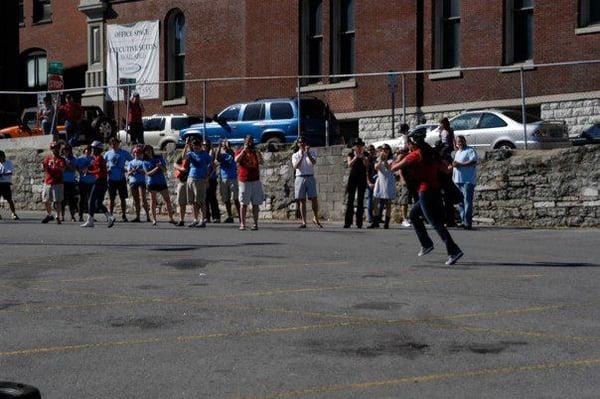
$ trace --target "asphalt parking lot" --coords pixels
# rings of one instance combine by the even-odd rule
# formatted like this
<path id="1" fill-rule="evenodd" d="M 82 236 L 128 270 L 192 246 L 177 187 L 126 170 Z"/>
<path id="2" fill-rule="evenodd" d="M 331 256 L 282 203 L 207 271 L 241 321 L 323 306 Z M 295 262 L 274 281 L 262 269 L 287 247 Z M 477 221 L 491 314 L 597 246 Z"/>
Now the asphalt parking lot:
<path id="1" fill-rule="evenodd" d="M 600 230 L 542 230 L 483 228 L 473 231 L 451 231 L 467 255 L 456 266 L 444 267 L 445 255 L 436 237 L 436 250 L 425 258 L 416 258 L 417 242 L 412 230 L 344 230 L 337 224 L 328 224 L 325 230 L 299 230 L 291 223 L 263 223 L 260 230 L 240 232 L 233 225 L 209 225 L 207 229 L 176 228 L 163 222 L 157 227 L 119 223 L 109 231 L 102 222 L 94 230 L 79 228 L 77 224 L 41 225 L 36 217 L 18 222 L 0 222 L 0 380 L 18 381 L 39 387 L 43 398 L 506 398 L 524 397 L 571 398 L 597 397 L 600 390 L 600 300 L 597 293 L 600 280 Z"/>

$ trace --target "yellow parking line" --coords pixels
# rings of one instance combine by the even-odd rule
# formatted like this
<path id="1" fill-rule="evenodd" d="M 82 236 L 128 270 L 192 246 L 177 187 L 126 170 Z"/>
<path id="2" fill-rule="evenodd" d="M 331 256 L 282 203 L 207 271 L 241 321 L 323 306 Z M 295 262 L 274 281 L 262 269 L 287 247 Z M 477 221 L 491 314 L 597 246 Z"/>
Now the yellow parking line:
<path id="1" fill-rule="evenodd" d="M 447 380 L 464 378 L 487 377 L 497 375 L 544 371 L 548 370 L 581 367 L 590 367 L 600 365 L 600 359 L 585 359 L 569 361 L 562 361 L 551 363 L 536 364 L 512 367 L 503 367 L 482 369 L 443 373 L 437 373 L 425 375 L 400 377 L 395 379 L 372 381 L 357 383 L 322 386 L 290 391 L 273 393 L 265 396 L 252 396 L 244 397 L 244 399 L 281 399 L 299 397 L 310 395 L 314 395 L 353 390 L 365 390 L 407 384 L 442 381 Z"/>

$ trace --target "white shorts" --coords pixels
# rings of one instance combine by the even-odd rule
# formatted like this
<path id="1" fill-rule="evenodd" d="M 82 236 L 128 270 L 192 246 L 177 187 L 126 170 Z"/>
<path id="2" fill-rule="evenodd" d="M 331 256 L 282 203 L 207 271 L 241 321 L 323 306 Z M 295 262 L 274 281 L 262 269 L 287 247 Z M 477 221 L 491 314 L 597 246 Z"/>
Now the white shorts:
<path id="1" fill-rule="evenodd" d="M 219 185 L 221 198 L 223 202 L 227 202 L 238 198 L 239 194 L 239 188 L 238 181 L 234 179 L 228 179 L 226 180 L 222 180 Z"/>
<path id="2" fill-rule="evenodd" d="M 264 201 L 264 196 L 262 183 L 259 181 L 253 181 L 249 182 L 239 182 L 239 200 L 241 204 L 248 205 L 261 205 Z"/>
<path id="3" fill-rule="evenodd" d="M 53 202 L 55 203 L 62 202 L 64 198 L 64 188 L 62 184 L 50 185 L 44 184 L 42 192 L 42 202 Z"/>
<path id="4" fill-rule="evenodd" d="M 296 200 L 312 199 L 317 197 L 317 185 L 316 180 L 314 176 L 296 176 L 295 181 L 295 196 Z"/>

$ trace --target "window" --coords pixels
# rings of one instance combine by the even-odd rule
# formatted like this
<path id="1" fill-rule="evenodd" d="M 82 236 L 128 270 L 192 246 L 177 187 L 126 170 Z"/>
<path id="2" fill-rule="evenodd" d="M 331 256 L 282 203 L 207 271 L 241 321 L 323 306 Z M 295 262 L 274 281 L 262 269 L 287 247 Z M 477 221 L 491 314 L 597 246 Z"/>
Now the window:
<path id="1" fill-rule="evenodd" d="M 479 123 L 479 128 L 483 129 L 496 128 L 506 127 L 508 125 L 501 118 L 493 114 L 489 113 L 484 113 Z"/>
<path id="2" fill-rule="evenodd" d="M 101 62 L 101 52 L 102 40 L 101 35 L 100 26 L 92 26 L 90 29 L 90 58 L 91 64 L 96 64 Z"/>
<path id="3" fill-rule="evenodd" d="M 185 15 L 177 9 L 170 12 L 167 18 L 166 27 L 167 52 L 166 63 L 166 76 L 168 81 L 185 80 Z M 166 99 L 171 100 L 185 97 L 185 85 L 182 81 L 178 83 L 168 83 L 166 86 Z"/>
<path id="4" fill-rule="evenodd" d="M 595 25 L 600 25 L 600 2 L 597 0 L 580 0 L 579 27 L 585 27 Z"/>
<path id="5" fill-rule="evenodd" d="M 505 62 L 508 64 L 521 63 L 533 60 L 533 34 L 534 0 L 507 0 L 506 21 L 506 44 L 505 42 L 506 51 Z"/>
<path id="6" fill-rule="evenodd" d="M 176 130 L 181 130 L 189 127 L 190 123 L 187 117 L 183 117 L 185 118 L 172 118 L 171 121 L 171 129 Z"/>
<path id="7" fill-rule="evenodd" d="M 353 74 L 355 70 L 355 0 L 332 0 L 332 21 L 331 25 L 332 29 L 331 38 L 331 74 Z"/>
<path id="8" fill-rule="evenodd" d="M 240 113 L 241 107 L 240 105 L 233 105 L 224 110 L 219 116 L 222 119 L 226 121 L 237 121 Z"/>
<path id="9" fill-rule="evenodd" d="M 243 116 L 242 121 L 255 121 L 264 119 L 265 115 L 264 104 L 262 103 L 253 103 L 246 106 Z"/>
<path id="10" fill-rule="evenodd" d="M 521 111 L 504 111 L 501 113 L 514 121 L 521 123 L 523 119 L 523 115 Z M 531 123 L 543 121 L 537 116 L 533 115 L 529 113 L 526 113 L 526 119 L 528 123 Z"/>
<path id="11" fill-rule="evenodd" d="M 270 116 L 272 120 L 278 120 L 293 119 L 293 111 L 292 106 L 288 103 L 272 103 L 270 107 Z"/>
<path id="12" fill-rule="evenodd" d="M 20 25 L 24 25 L 25 20 L 24 9 L 24 0 L 19 0 L 19 6 L 18 4 L 19 10 L 18 9 L 19 15 L 19 23 Z"/>
<path id="13" fill-rule="evenodd" d="M 28 89 L 45 89 L 47 82 L 47 57 L 45 51 L 35 51 L 28 54 L 25 59 L 25 72 L 26 80 L 25 84 Z"/>
<path id="14" fill-rule="evenodd" d="M 323 102 L 319 100 L 315 99 L 310 99 L 304 100 L 304 98 L 301 102 L 300 111 L 302 119 L 319 119 L 327 117 L 327 110 Z"/>
<path id="15" fill-rule="evenodd" d="M 301 66 L 300 70 L 302 75 L 322 75 L 323 51 L 323 15 L 322 8 L 323 4 L 322 0 L 305 0 L 301 2 L 301 51 Z M 318 77 L 304 80 L 303 84 L 313 83 L 322 80 Z"/>
<path id="16" fill-rule="evenodd" d="M 460 12 L 461 4 L 460 0 L 437 0 L 436 5 L 437 30 L 436 43 L 436 60 L 435 64 L 437 68 L 447 69 L 461 66 L 460 65 Z"/>
<path id="17" fill-rule="evenodd" d="M 52 17 L 52 11 L 51 0 L 33 0 L 33 23 L 51 21 Z"/>
<path id="18" fill-rule="evenodd" d="M 163 118 L 149 118 L 143 120 L 144 130 L 145 131 L 160 131 L 164 130 L 165 126 L 165 119 Z"/>
<path id="19" fill-rule="evenodd" d="M 478 123 L 481 115 L 480 113 L 472 113 L 468 114 L 465 114 L 458 117 L 451 121 L 450 125 L 453 130 L 457 131 L 474 129 L 477 128 Z"/>

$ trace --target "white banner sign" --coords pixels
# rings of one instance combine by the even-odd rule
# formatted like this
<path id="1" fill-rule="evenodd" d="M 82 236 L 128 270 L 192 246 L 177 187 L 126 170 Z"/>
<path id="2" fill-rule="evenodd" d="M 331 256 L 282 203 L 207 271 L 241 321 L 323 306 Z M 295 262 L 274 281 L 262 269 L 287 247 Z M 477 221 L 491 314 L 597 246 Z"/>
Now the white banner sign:
<path id="1" fill-rule="evenodd" d="M 160 60 L 159 29 L 159 21 L 142 21 L 127 25 L 107 25 L 107 85 L 112 86 L 118 84 L 118 79 L 136 79 L 136 88 L 142 99 L 159 99 L 159 85 L 140 85 L 142 83 L 159 81 Z M 108 99 L 117 100 L 117 88 L 110 88 L 107 92 Z M 122 99 L 122 93 L 118 94 Z"/>

